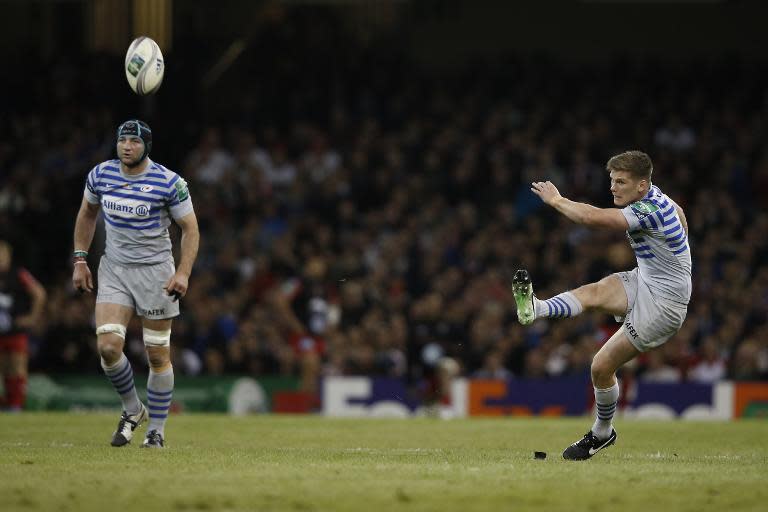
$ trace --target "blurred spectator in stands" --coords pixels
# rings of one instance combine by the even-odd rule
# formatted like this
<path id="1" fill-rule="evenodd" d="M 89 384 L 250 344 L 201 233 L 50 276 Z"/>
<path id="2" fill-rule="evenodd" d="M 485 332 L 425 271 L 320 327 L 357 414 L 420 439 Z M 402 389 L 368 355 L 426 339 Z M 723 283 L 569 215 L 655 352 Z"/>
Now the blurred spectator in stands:
<path id="1" fill-rule="evenodd" d="M 217 184 L 224 180 L 225 174 L 233 168 L 234 161 L 230 153 L 222 147 L 220 134 L 218 128 L 214 127 L 208 127 L 201 136 L 201 140 L 196 149 L 192 151 L 185 165 L 185 169 L 189 174 L 190 178 L 207 185 Z"/>
<path id="2" fill-rule="evenodd" d="M 658 147 L 669 148 L 676 151 L 686 151 L 692 148 L 696 142 L 696 137 L 694 131 L 689 127 L 684 125 L 679 115 L 676 114 L 669 116 L 666 124 L 657 130 L 654 136 L 654 141 Z"/>
<path id="3" fill-rule="evenodd" d="M 761 380 L 766 379 L 766 371 L 760 367 L 761 350 L 764 349 L 755 339 L 747 339 L 739 344 L 731 361 L 728 376 L 730 379 L 740 381 Z"/>
<path id="4" fill-rule="evenodd" d="M 713 336 L 709 336 L 702 341 L 698 354 L 698 356 L 693 362 L 688 374 L 688 379 L 695 382 L 702 383 L 713 383 L 725 378 L 727 370 L 727 363 L 718 346 L 717 339 Z"/>
<path id="5" fill-rule="evenodd" d="M 491 349 L 485 356 L 481 367 L 472 374 L 472 378 L 495 380 L 507 380 L 513 378 L 513 373 L 503 366 L 504 361 L 503 354 L 499 349 Z"/>
<path id="6" fill-rule="evenodd" d="M 659 350 L 652 350 L 643 355 L 643 367 L 642 372 L 639 377 L 641 381 L 645 382 L 662 383 L 674 383 L 682 381 L 682 376 L 679 369 L 667 363 L 664 358 L 664 353 Z"/>
<path id="7" fill-rule="evenodd" d="M 42 331 L 47 294 L 46 290 L 29 271 L 14 260 L 12 244 L 0 238 L 0 373 L 3 377 L 5 393 L 2 402 L 2 407 L 11 411 L 19 411 L 25 406 L 29 359 L 29 333 Z"/>
<path id="8" fill-rule="evenodd" d="M 191 181 L 201 181 L 196 206 L 202 236 L 195 283 L 184 303 L 185 315 L 174 328 L 174 364 L 189 374 L 247 373 L 256 376 L 276 374 L 300 377 L 306 389 L 315 389 L 318 375 L 404 375 L 415 385 L 434 371 L 422 358 L 423 347 L 436 345 L 470 375 L 484 367 L 489 353 L 502 353 L 502 367 L 516 375 L 543 378 L 587 372 L 594 350 L 618 327 L 612 318 L 597 314 L 576 320 L 521 330 L 516 323 L 504 270 L 527 265 L 544 294 L 595 278 L 607 267 L 619 272 L 635 265 L 624 237 L 577 229 L 543 209 L 527 185 L 534 176 L 563 181 L 585 201 L 610 205 L 604 159 L 616 148 L 640 147 L 653 155 L 666 191 L 689 212 L 690 240 L 694 250 L 693 296 L 688 318 L 660 361 L 650 358 L 645 377 L 715 379 L 723 358 L 732 356 L 727 375 L 765 376 L 768 297 L 768 215 L 764 210 L 768 178 L 763 74 L 752 72 L 752 82 L 733 88 L 731 68 L 711 61 L 706 80 L 666 81 L 670 65 L 626 66 L 627 80 L 617 85 L 608 72 L 581 76 L 552 61 L 517 59 L 477 69 L 447 71 L 439 79 L 403 55 L 391 59 L 393 48 L 369 48 L 363 55 L 353 47 L 339 51 L 337 66 L 318 77 L 312 62 L 292 54 L 291 77 L 279 91 L 261 87 L 234 113 L 210 94 L 204 104 L 173 109 L 164 101 L 156 115 L 180 127 L 166 146 L 175 149 L 169 161 L 184 162 Z M 74 204 L 82 192 L 83 162 L 109 158 L 114 142 L 90 133 L 111 133 L 112 113 L 135 108 L 130 104 L 101 108 L 74 96 L 81 73 L 70 73 L 55 96 L 31 87 L 0 124 L 0 233 L 20 234 L 21 226 L 36 225 L 36 239 L 19 239 L 30 269 L 51 290 L 51 323 L 31 361 L 34 370 L 65 371 L 92 340 L 92 318 L 81 314 L 60 278 L 71 243 L 62 215 L 50 215 L 59 204 Z M 702 67 L 680 65 L 674 73 L 700 77 Z M 621 116 L 605 106 L 602 90 L 610 90 Z M 167 98 L 188 93 L 170 82 L 163 86 Z M 241 86 L 235 65 L 221 79 Z M 547 94 L 537 94 L 541 76 L 552 76 Z M 665 98 L 649 116 L 647 105 L 662 93 Z M 69 130 L 73 110 L 85 128 Z M 735 62 L 732 66 L 751 73 L 754 64 Z M 366 80 L 371 67 L 387 80 Z M 25 114 L 24 105 L 45 105 L 43 110 Z M 174 61 L 185 58 L 181 45 L 174 49 Z M 104 84 L 105 91 L 125 84 Z M 624 118 L 636 120 L 628 130 Z"/>

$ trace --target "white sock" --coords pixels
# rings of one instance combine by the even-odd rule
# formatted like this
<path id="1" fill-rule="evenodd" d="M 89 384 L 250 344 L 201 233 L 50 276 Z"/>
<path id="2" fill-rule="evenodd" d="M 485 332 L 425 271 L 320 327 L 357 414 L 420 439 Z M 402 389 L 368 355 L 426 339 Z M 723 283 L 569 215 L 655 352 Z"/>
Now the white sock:
<path id="1" fill-rule="evenodd" d="M 134 377 L 130 363 L 124 353 L 121 357 L 113 366 L 108 366 L 102 357 L 101 362 L 101 366 L 117 392 L 120 396 L 123 408 L 128 414 L 133 415 L 138 413 L 141 407 L 134 383 Z"/>
<path id="2" fill-rule="evenodd" d="M 606 439 L 611 436 L 612 428 L 612 419 L 615 413 L 619 396 L 619 387 L 617 382 L 612 387 L 604 389 L 594 388 L 594 392 L 597 412 L 597 416 L 594 424 L 591 431 L 600 439 Z"/>
<path id="3" fill-rule="evenodd" d="M 579 315 L 583 310 L 583 306 L 572 292 L 568 291 L 546 300 L 540 300 L 534 297 L 534 303 L 536 318 L 548 317 L 557 318 L 567 318 Z"/>
<path id="4" fill-rule="evenodd" d="M 147 406 L 150 419 L 147 427 L 147 431 L 156 430 L 164 436 L 164 429 L 171 403 L 174 384 L 174 377 L 173 368 L 171 367 L 163 372 L 156 373 L 150 368 L 147 387 Z"/>

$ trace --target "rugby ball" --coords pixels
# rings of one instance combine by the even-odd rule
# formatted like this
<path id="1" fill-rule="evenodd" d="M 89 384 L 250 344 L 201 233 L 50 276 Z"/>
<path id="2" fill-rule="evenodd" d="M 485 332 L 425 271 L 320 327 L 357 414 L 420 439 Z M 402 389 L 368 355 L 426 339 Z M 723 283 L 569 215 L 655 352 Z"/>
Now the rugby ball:
<path id="1" fill-rule="evenodd" d="M 128 48 L 125 59 L 125 71 L 127 80 L 132 90 L 137 94 L 143 96 L 155 93 L 159 88 L 162 82 L 164 74 L 164 62 L 161 50 L 154 40 L 144 35 L 135 39 Z"/>

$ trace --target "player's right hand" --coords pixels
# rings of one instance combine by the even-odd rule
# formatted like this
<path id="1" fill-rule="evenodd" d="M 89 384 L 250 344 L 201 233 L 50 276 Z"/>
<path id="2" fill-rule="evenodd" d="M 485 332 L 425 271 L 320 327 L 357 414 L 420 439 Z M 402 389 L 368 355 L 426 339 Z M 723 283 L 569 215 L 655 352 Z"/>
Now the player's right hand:
<path id="1" fill-rule="evenodd" d="M 545 182 L 533 182 L 532 184 L 531 191 L 542 199 L 545 204 L 552 206 L 562 197 L 555 185 L 550 181 Z"/>
<path id="2" fill-rule="evenodd" d="M 87 263 L 78 263 L 74 265 L 72 280 L 74 288 L 81 293 L 86 292 L 92 292 L 93 288 L 93 281 L 92 274 Z"/>

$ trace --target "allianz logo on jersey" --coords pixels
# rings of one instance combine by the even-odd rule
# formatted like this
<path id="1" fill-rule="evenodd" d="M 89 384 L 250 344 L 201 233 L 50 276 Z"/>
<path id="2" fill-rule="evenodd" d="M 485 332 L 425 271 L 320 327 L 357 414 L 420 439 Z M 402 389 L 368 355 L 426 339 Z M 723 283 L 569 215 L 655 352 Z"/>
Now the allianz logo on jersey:
<path id="1" fill-rule="evenodd" d="M 123 214 L 122 216 L 130 216 L 132 215 L 140 217 L 144 217 L 148 216 L 150 212 L 150 208 L 147 204 L 134 200 L 127 199 L 118 201 L 107 199 L 102 199 L 102 207 L 111 212 Z"/>

